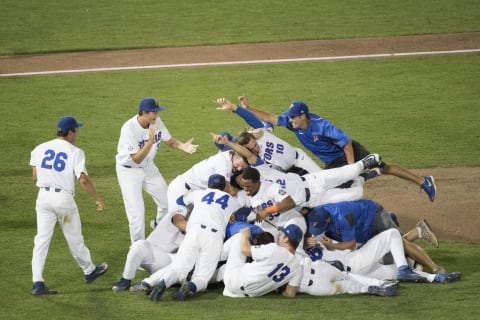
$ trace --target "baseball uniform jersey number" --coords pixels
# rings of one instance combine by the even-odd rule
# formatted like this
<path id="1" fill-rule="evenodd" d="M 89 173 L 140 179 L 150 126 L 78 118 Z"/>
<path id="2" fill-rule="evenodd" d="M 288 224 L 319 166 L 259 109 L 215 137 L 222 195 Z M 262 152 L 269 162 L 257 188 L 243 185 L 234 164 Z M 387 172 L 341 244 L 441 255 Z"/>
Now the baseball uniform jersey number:
<path id="1" fill-rule="evenodd" d="M 290 268 L 282 263 L 281 263 L 277 265 L 272 272 L 269 273 L 268 276 L 270 278 L 275 282 L 281 282 L 290 272 Z"/>
<path id="2" fill-rule="evenodd" d="M 42 161 L 41 168 L 51 170 L 52 168 L 56 171 L 63 171 L 65 168 L 65 162 L 68 158 L 67 154 L 63 152 L 55 153 L 55 151 L 51 149 L 50 149 L 45 152 L 45 156 Z"/>
<path id="3" fill-rule="evenodd" d="M 214 202 L 220 205 L 222 209 L 224 209 L 228 207 L 228 201 L 230 197 L 228 195 L 224 195 L 219 198 L 215 200 L 214 198 L 215 194 L 215 192 L 211 192 L 207 194 L 202 198 L 202 202 L 206 202 L 210 205 L 213 201 Z"/>

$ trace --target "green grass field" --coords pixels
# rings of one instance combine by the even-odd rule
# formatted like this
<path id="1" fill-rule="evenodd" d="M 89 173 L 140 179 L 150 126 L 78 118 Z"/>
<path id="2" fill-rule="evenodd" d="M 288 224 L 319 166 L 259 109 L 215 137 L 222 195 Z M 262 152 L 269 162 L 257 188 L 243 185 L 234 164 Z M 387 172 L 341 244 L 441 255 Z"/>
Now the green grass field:
<path id="1" fill-rule="evenodd" d="M 393 298 L 358 296 L 313 297 L 301 295 L 294 299 L 285 299 L 272 294 L 258 299 L 234 299 L 222 297 L 220 288 L 213 288 L 184 303 L 173 302 L 168 291 L 163 302 L 156 304 L 139 295 L 112 292 L 111 288 L 121 275 L 129 243 L 128 227 L 114 170 L 116 146 L 121 124 L 136 113 L 138 101 L 145 96 L 155 95 L 168 108 L 160 114 L 174 136 L 184 140 L 194 137 L 201 149 L 190 156 L 162 145 L 156 161 L 167 182 L 215 151 L 209 132 L 229 131 L 235 134 L 246 126 L 232 113 L 216 111 L 212 100 L 222 95 L 232 99 L 241 94 L 247 95 L 253 105 L 275 112 L 285 111 L 292 99 L 306 100 L 312 110 L 326 117 L 370 148 L 396 163 L 410 168 L 480 166 L 480 141 L 478 132 L 480 116 L 480 54 L 445 56 L 286 64 L 100 73 L 8 78 L 0 78 L 0 109 L 2 121 L 0 128 L 0 185 L 0 237 L 2 252 L 0 295 L 0 317 L 7 319 L 261 319 L 296 319 L 307 318 L 350 319 L 478 319 L 480 315 L 477 299 L 480 293 L 479 242 L 442 241 L 440 249 L 424 246 L 432 258 L 449 270 L 462 272 L 462 281 L 446 285 L 424 284 L 402 284 L 398 296 Z M 410 1 L 386 3 L 382 1 L 351 1 L 334 3 L 313 1 L 286 2 L 276 1 L 215 2 L 211 1 L 115 1 L 78 1 L 68 5 L 54 1 L 39 2 L 6 0 L 0 15 L 1 54 L 135 47 L 149 47 L 411 34 L 478 31 L 479 5 L 477 1 Z M 78 186 L 76 198 L 82 217 L 84 237 L 96 263 L 108 261 L 110 271 L 91 285 L 86 285 L 58 227 L 51 244 L 45 271 L 47 285 L 59 291 L 59 295 L 48 297 L 31 296 L 31 256 L 36 228 L 34 208 L 37 190 L 31 182 L 30 151 L 39 143 L 54 138 L 57 118 L 70 114 L 87 124 L 81 128 L 78 145 L 86 151 L 88 171 L 106 205 L 105 213 L 96 214 L 92 199 Z M 299 144 L 289 132 L 280 128 L 275 133 L 295 145 Z M 148 220 L 154 217 L 153 201 L 146 198 Z M 138 271 L 136 281 L 147 275 Z"/>
<path id="2" fill-rule="evenodd" d="M 165 1 L 135 0 L 105 1 L 83 0 L 71 2 L 60 2 L 56 0 L 33 1 L 21 0 L 3 0 L 0 15 L 0 54 L 17 54 L 37 52 L 51 52 L 127 48 L 186 46 L 206 44 L 251 43 L 277 41 L 346 38 L 373 36 L 450 33 L 479 31 L 480 3 L 474 0 L 425 0 L 421 1 L 409 0 L 400 1 L 362 0 L 327 1 L 311 0 L 284 1 L 278 0 L 227 0 L 221 1 L 209 0 L 197 1 L 187 0 Z"/>

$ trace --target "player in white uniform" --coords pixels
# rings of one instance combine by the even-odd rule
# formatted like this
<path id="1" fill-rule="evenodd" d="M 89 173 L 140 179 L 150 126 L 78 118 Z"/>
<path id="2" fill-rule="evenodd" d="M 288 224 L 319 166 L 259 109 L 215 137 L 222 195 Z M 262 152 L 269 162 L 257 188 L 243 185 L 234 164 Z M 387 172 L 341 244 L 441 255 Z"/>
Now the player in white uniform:
<path id="1" fill-rule="evenodd" d="M 216 269 L 222 249 L 227 224 L 236 210 L 242 207 L 233 196 L 223 191 L 226 185 L 225 177 L 218 174 L 212 174 L 208 181 L 208 189 L 193 191 L 178 199 L 177 204 L 183 206 L 183 211 L 188 204 L 194 205 L 188 221 L 182 220 L 183 214 L 176 224 L 179 229 L 186 232 L 185 238 L 171 264 L 142 281 L 142 284 L 155 285 L 150 294 L 150 300 L 159 301 L 167 288 L 178 282 L 183 282 L 180 288 L 173 297 L 178 300 L 185 300 L 188 294 L 204 291 Z M 186 280 L 189 272 L 195 267 L 190 282 Z M 173 220 L 179 216 L 174 213 Z"/>
<path id="2" fill-rule="evenodd" d="M 302 280 L 298 288 L 297 292 L 304 293 L 316 296 L 327 296 L 339 294 L 362 294 L 366 293 L 384 296 L 393 296 L 397 294 L 398 285 L 397 281 L 387 281 L 361 275 L 350 272 L 341 271 L 327 262 L 319 260 L 314 261 L 309 257 L 305 257 L 302 261 Z"/>
<path id="3" fill-rule="evenodd" d="M 231 297 L 257 297 L 270 293 L 286 284 L 286 289 L 281 293 L 287 297 L 294 297 L 301 280 L 302 271 L 299 259 L 295 255 L 296 249 L 303 237 L 303 231 L 297 226 L 292 224 L 285 227 L 279 227 L 280 235 L 279 233 L 278 243 L 272 243 L 264 245 L 254 246 L 250 245 L 250 228 L 242 229 L 239 233 L 232 237 L 232 246 L 226 263 L 224 268 L 223 279 L 225 286 L 223 295 Z M 250 257 L 254 260 L 249 263 L 246 262 L 246 257 Z"/>
<path id="4" fill-rule="evenodd" d="M 69 115 L 60 119 L 57 126 L 57 138 L 38 145 L 31 153 L 30 164 L 32 168 L 32 178 L 39 190 L 36 203 L 37 223 L 37 233 L 35 237 L 32 261 L 33 284 L 32 295 L 39 295 L 54 294 L 58 291 L 48 289 L 44 282 L 43 273 L 49 246 L 53 235 L 55 224 L 58 222 L 68 244 L 71 253 L 83 271 L 86 283 L 91 283 L 99 276 L 106 272 L 109 265 L 105 263 L 95 266 L 92 262 L 89 249 L 85 246 L 82 233 L 80 215 L 74 198 L 75 190 L 75 179 L 78 179 L 82 187 L 95 199 L 97 211 L 103 211 L 104 205 L 89 177 L 85 165 L 85 156 L 84 151 L 74 145 L 79 132 L 78 128 L 84 124 Z"/>
<path id="5" fill-rule="evenodd" d="M 145 210 L 142 189 L 151 195 L 157 206 L 157 220 L 168 212 L 167 193 L 167 184 L 154 162 L 157 151 L 163 141 L 170 147 L 181 150 L 190 154 L 196 152 L 197 146 L 192 144 L 192 138 L 184 144 L 172 136 L 158 115 L 158 111 L 166 109 L 153 98 L 148 97 L 142 99 L 139 104 L 138 114 L 131 118 L 122 126 L 116 156 L 116 170 L 119 183 L 129 224 L 131 242 L 141 239 L 145 239 Z"/>
<path id="6" fill-rule="evenodd" d="M 242 157 L 237 154 L 221 143 L 217 146 L 221 151 L 195 164 L 189 169 L 172 180 L 168 186 L 167 194 L 169 210 L 170 214 L 176 206 L 176 200 L 181 196 L 195 190 L 205 190 L 208 186 L 208 180 L 211 175 L 216 173 L 225 177 L 227 181 L 225 191 L 230 193 L 230 178 L 234 172 L 247 166 Z M 231 138 L 230 134 L 223 132 L 222 135 L 227 135 Z"/>
<path id="7" fill-rule="evenodd" d="M 294 147 L 284 140 L 278 137 L 266 129 L 258 117 L 246 109 L 238 106 L 234 104 L 225 98 L 220 98 L 216 100 L 218 105 L 217 110 L 230 110 L 242 117 L 254 130 L 250 132 L 244 132 L 239 135 L 238 143 L 243 145 L 256 155 L 257 155 L 265 162 L 273 165 L 276 169 L 287 172 L 294 168 L 306 170 L 308 172 L 318 172 L 322 168 L 305 153 L 302 149 Z M 242 104 L 249 104 L 245 97 L 238 97 Z"/>
<path id="8" fill-rule="evenodd" d="M 260 174 L 258 170 L 252 167 L 244 169 L 240 179 L 240 185 L 247 194 L 250 206 L 257 216 L 257 222 L 262 229 L 271 233 L 276 240 L 279 234 L 277 227 L 284 226 L 291 224 L 295 224 L 305 233 L 307 229 L 305 219 L 295 208 L 295 203 L 291 196 L 278 184 L 270 181 L 260 181 Z M 302 239 L 301 244 L 304 244 Z"/>
<path id="9" fill-rule="evenodd" d="M 373 271 L 378 265 L 385 255 L 390 252 L 398 271 L 396 276 L 396 280 L 410 282 L 425 282 L 426 278 L 421 276 L 413 271 L 408 265 L 405 255 L 402 237 L 398 230 L 392 228 L 378 234 L 370 239 L 361 247 L 352 251 L 350 250 L 322 250 L 323 254 L 322 260 L 333 261 L 340 261 L 343 265 L 345 271 L 366 275 Z M 308 236 L 307 242 L 310 246 L 315 239 Z"/>
<path id="10" fill-rule="evenodd" d="M 230 141 L 225 137 L 213 134 L 213 138 L 216 143 L 224 144 L 245 157 L 250 165 L 255 167 L 261 174 L 262 180 L 268 180 L 273 181 L 282 186 L 292 197 L 295 201 L 298 210 L 304 207 L 314 207 L 321 204 L 360 199 L 363 195 L 363 186 L 364 178 L 359 176 L 365 169 L 376 167 L 381 160 L 380 154 L 372 154 L 355 163 L 338 168 L 309 173 L 302 176 L 292 173 L 284 173 L 274 169 L 267 165 L 257 156 L 244 147 L 235 142 Z M 336 188 L 336 186 L 353 179 L 353 185 L 349 188 Z"/>
<path id="11" fill-rule="evenodd" d="M 169 215 L 165 215 L 160 221 L 156 227 L 145 240 L 136 240 L 131 246 L 127 255 L 122 278 L 113 286 L 112 290 L 117 292 L 127 290 L 130 288 L 132 280 L 135 276 L 137 269 L 142 268 L 151 273 L 154 273 L 170 264 L 176 251 L 184 238 L 184 234 L 173 224 Z"/>

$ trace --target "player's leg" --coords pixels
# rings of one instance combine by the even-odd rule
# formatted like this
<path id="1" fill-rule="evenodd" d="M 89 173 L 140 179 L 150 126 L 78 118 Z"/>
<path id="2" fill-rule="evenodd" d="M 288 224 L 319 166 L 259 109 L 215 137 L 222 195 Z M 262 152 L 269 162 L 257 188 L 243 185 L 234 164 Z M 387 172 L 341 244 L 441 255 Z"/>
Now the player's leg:
<path id="1" fill-rule="evenodd" d="M 69 247 L 70 252 L 83 271 L 86 276 L 95 270 L 95 266 L 92 261 L 89 249 L 86 247 L 82 233 L 80 215 L 76 206 L 73 208 L 65 208 L 63 214 L 58 214 L 58 221 Z"/>
<path id="2" fill-rule="evenodd" d="M 146 172 L 146 177 L 144 183 L 144 188 L 147 193 L 151 195 L 153 199 L 157 206 L 156 220 L 159 221 L 163 216 L 167 215 L 168 211 L 168 204 L 167 193 L 168 187 L 163 177 L 156 166 L 151 165 L 145 168 Z"/>
<path id="3" fill-rule="evenodd" d="M 319 194 L 315 194 L 311 199 L 308 206 L 312 207 L 328 203 L 335 203 L 343 201 L 353 201 L 358 200 L 362 198 L 364 192 L 363 183 L 363 178 L 359 177 L 352 179 L 352 185 L 348 188 L 332 188 L 324 190 L 324 192 Z"/>
<path id="4" fill-rule="evenodd" d="M 32 257 L 32 278 L 33 282 L 44 282 L 43 274 L 49 247 L 53 234 L 55 225 L 57 221 L 57 217 L 53 211 L 49 202 L 37 199 L 36 206 L 37 233 L 34 239 L 34 245 Z"/>
<path id="5" fill-rule="evenodd" d="M 232 243 L 228 258 L 223 271 L 223 279 L 225 286 L 223 293 L 223 295 L 233 297 L 241 297 L 245 295 L 240 291 L 240 287 L 243 285 L 241 275 L 241 270 L 242 266 L 246 263 L 246 256 L 242 254 L 241 249 L 241 242 L 242 236 L 239 232 L 231 238 Z"/>
<path id="6" fill-rule="evenodd" d="M 294 165 L 303 169 L 309 172 L 310 173 L 317 172 L 322 170 L 320 166 L 309 156 L 307 154 L 303 149 L 299 148 L 295 148 L 295 149 L 297 153 L 297 157 L 295 160 Z"/>
<path id="7" fill-rule="evenodd" d="M 223 241 L 222 237 L 214 234 L 213 232 L 204 230 L 203 234 L 208 233 L 200 238 L 200 252 L 195 264 L 195 268 L 190 281 L 191 292 L 197 292 L 204 291 L 208 285 L 208 281 L 212 278 L 218 264 L 223 245 Z"/>
<path id="8" fill-rule="evenodd" d="M 117 165 L 116 167 L 117 173 L 117 177 L 121 191 L 127 217 L 129 223 L 129 227 L 131 242 L 132 243 L 140 239 L 145 239 L 145 210 L 143 196 L 143 183 L 145 176 L 143 169 L 139 168 L 127 168 Z"/>

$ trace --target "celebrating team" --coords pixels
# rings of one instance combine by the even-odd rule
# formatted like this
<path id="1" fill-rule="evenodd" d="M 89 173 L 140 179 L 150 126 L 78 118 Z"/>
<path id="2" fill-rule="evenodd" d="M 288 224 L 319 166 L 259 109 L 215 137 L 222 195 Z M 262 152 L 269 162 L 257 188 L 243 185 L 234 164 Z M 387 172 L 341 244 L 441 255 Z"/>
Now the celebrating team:
<path id="1" fill-rule="evenodd" d="M 417 238 L 425 239 L 438 247 L 438 242 L 427 222 L 423 220 L 410 232 L 402 236 L 395 215 L 384 210 L 380 204 L 370 205 L 362 199 L 364 182 L 382 174 L 390 174 L 415 182 L 434 201 L 437 190 L 432 176 L 420 177 L 397 165 L 388 164 L 377 154 L 373 154 L 327 120 L 309 112 L 307 105 L 300 101 L 293 101 L 288 111 L 277 116 L 250 106 L 247 98 L 242 96 L 238 106 L 224 98 L 216 99 L 217 109 L 233 111 L 253 128 L 234 137 L 227 132 L 211 135 L 219 151 L 178 176 L 168 185 L 153 161 L 162 140 L 171 147 L 189 153 L 195 153 L 198 146 L 191 143 L 193 138 L 184 143 L 173 137 L 157 113 L 164 108 L 152 97 L 141 99 L 137 114 L 122 126 L 116 158 L 116 171 L 129 224 L 131 244 L 121 279 L 112 287 L 115 292 L 127 290 L 147 294 L 152 301 L 160 301 L 168 287 L 180 285 L 173 298 L 179 301 L 206 289 L 209 283 L 223 282 L 225 297 L 254 297 L 280 290 L 284 296 L 293 297 L 298 292 L 314 295 L 353 294 L 396 295 L 400 281 L 419 282 L 450 282 L 460 279 L 460 272 L 447 272 L 430 258 L 425 251 L 412 242 Z M 84 164 L 83 152 L 74 145 L 81 123 L 70 117 L 63 117 L 58 124 L 58 138 L 36 148 L 32 153 L 33 178 L 40 189 L 37 204 L 37 233 L 32 264 L 34 286 L 32 295 L 56 294 L 44 284 L 42 273 L 54 224 L 59 222 L 75 258 L 84 271 L 86 283 L 90 283 L 107 271 L 108 264 L 93 265 L 83 241 L 78 211 L 73 199 L 74 189 L 71 183 L 75 176 L 95 199 L 100 212 L 103 208 L 103 203 L 89 179 Z M 304 147 L 326 164 L 324 171 L 300 148 L 296 148 L 273 134 L 267 124 L 284 126 L 293 131 Z M 156 218 L 150 223 L 154 229 L 149 237 L 145 240 L 145 211 L 142 190 L 151 195 L 157 206 Z M 135 285 L 131 284 L 139 267 L 152 274 Z M 422 272 L 421 266 L 429 268 L 433 273 Z"/>

